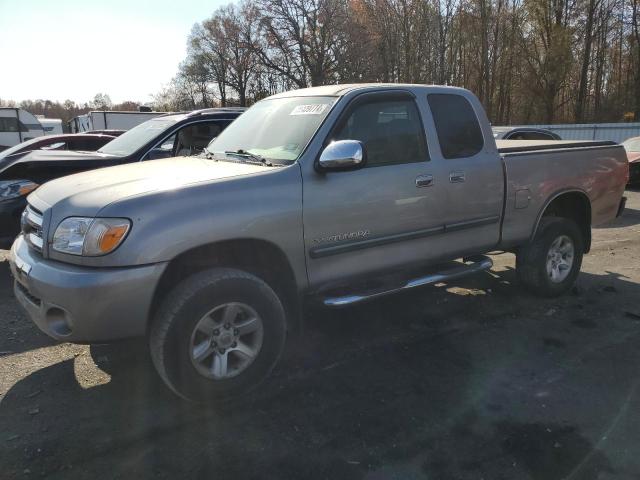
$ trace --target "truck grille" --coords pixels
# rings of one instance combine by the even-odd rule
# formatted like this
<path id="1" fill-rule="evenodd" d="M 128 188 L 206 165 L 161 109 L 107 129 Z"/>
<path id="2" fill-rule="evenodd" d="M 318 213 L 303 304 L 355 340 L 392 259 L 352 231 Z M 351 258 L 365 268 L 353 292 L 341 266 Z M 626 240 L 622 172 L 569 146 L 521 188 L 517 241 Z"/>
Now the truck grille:
<path id="1" fill-rule="evenodd" d="M 42 227 L 43 223 L 43 218 L 42 213 L 30 205 L 29 204 L 21 216 L 21 229 L 25 239 L 30 246 L 35 250 L 42 253 L 43 243 L 43 231 Z"/>

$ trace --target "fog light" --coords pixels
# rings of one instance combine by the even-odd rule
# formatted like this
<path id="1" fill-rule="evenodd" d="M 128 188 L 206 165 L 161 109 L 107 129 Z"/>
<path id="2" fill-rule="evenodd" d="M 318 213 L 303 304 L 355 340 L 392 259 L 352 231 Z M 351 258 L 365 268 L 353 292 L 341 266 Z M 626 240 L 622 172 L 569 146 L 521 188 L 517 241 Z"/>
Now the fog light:
<path id="1" fill-rule="evenodd" d="M 52 307 L 47 310 L 46 315 L 46 320 L 50 330 L 57 336 L 68 336 L 72 333 L 72 329 L 66 312 L 61 309 L 56 307 Z"/>

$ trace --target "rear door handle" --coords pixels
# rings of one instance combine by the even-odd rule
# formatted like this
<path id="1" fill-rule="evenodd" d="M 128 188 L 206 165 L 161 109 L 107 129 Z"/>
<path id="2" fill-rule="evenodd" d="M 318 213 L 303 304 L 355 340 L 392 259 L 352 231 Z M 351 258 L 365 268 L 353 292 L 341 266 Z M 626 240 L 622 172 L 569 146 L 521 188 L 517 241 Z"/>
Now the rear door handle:
<path id="1" fill-rule="evenodd" d="M 423 174 L 425 175 L 420 175 L 416 177 L 415 181 L 416 187 L 420 188 L 423 187 L 428 187 L 433 185 L 433 175 L 427 174 Z"/>
<path id="2" fill-rule="evenodd" d="M 462 183 L 466 180 L 464 172 L 457 171 L 455 172 L 451 172 L 449 177 L 451 183 Z"/>

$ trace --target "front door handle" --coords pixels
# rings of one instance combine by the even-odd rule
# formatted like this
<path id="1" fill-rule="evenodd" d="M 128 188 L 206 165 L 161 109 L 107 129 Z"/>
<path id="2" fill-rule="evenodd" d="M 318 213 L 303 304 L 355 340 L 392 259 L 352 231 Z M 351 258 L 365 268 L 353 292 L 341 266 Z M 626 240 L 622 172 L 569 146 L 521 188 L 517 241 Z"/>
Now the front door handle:
<path id="1" fill-rule="evenodd" d="M 416 177 L 415 181 L 416 187 L 420 188 L 423 187 L 428 187 L 433 185 L 433 175 L 427 174 L 423 174 L 425 175 L 420 175 Z"/>
<path id="2" fill-rule="evenodd" d="M 455 171 L 457 172 L 451 172 L 449 177 L 451 183 L 461 183 L 465 182 L 466 178 L 465 177 L 465 173 L 460 171 Z"/>

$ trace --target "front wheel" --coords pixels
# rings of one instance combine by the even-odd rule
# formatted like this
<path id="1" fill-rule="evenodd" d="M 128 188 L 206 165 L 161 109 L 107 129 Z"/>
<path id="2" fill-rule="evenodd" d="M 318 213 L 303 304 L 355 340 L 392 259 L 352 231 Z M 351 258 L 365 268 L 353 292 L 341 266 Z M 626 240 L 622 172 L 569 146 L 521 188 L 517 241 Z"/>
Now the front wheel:
<path id="1" fill-rule="evenodd" d="M 277 295 L 264 281 L 246 272 L 225 268 L 216 268 L 193 275 L 176 286 L 163 303 L 150 326 L 149 341 L 151 356 L 158 372 L 168 386 L 180 396 L 194 401 L 219 402 L 243 395 L 260 384 L 269 374 L 282 352 L 286 335 L 286 323 L 284 309 Z"/>
<path id="2" fill-rule="evenodd" d="M 516 261 L 517 276 L 523 285 L 534 293 L 546 297 L 553 297 L 561 295 L 570 289 L 574 283 L 580 270 L 584 248 L 583 237 L 576 223 L 570 219 L 558 217 L 544 217 L 541 221 L 536 236 L 532 242 L 517 252 Z"/>

